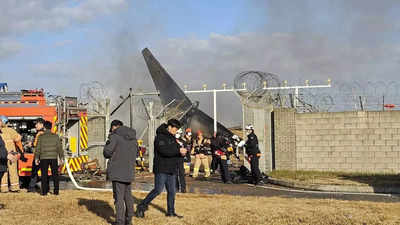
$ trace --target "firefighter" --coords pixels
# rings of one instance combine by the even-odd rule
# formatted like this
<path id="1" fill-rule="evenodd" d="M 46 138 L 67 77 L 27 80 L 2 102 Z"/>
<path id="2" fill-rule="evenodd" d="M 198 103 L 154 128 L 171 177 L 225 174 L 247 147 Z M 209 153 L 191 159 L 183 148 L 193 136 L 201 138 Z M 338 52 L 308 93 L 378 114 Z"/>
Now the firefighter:
<path id="1" fill-rule="evenodd" d="M 250 162 L 251 168 L 251 173 L 253 181 L 255 185 L 260 185 L 265 183 L 262 180 L 261 173 L 259 169 L 259 159 L 261 155 L 261 153 L 258 146 L 258 139 L 254 132 L 254 126 L 250 124 L 245 127 L 245 128 L 247 136 L 247 141 L 239 143 L 239 147 L 244 146 L 246 150 L 246 153 Z"/>
<path id="2" fill-rule="evenodd" d="M 184 158 L 184 163 L 185 174 L 190 174 L 191 157 L 191 153 L 193 149 L 193 145 L 192 132 L 191 128 L 187 128 L 185 131 L 185 134 L 182 139 L 184 141 L 184 145 L 188 152 Z"/>
<path id="3" fill-rule="evenodd" d="M 217 166 L 218 166 L 220 167 L 221 181 L 227 184 L 232 184 L 232 182 L 229 174 L 227 161 L 229 157 L 228 149 L 231 147 L 228 141 L 221 133 L 217 133 L 215 138 L 214 139 L 213 144 L 215 149 L 216 149 L 214 153 Z"/>
<path id="4" fill-rule="evenodd" d="M 22 151 L 21 135 L 16 132 L 15 130 L 7 126 L 8 118 L 4 116 L 0 116 L 0 128 L 1 136 L 4 140 L 7 151 L 12 154 L 16 156 L 18 155 L 17 150 L 17 145 L 20 149 L 18 150 Z M 15 192 L 19 192 L 20 189 L 19 184 L 19 180 L 17 164 L 17 160 L 8 160 L 8 172 L 5 172 L 1 181 L 1 192 L 9 192 L 7 191 Z M 8 187 L 8 183 L 10 183 L 10 188 Z"/>
<path id="5" fill-rule="evenodd" d="M 184 155 L 182 155 L 178 163 L 177 168 L 178 174 L 177 172 L 176 181 L 176 189 L 182 193 L 186 193 L 186 184 L 185 177 L 184 160 L 186 156 L 186 154 Z M 180 148 L 185 148 L 184 141 L 182 138 L 183 134 L 183 132 L 181 128 L 180 128 L 175 135 L 177 143 L 179 144 Z"/>
<path id="6" fill-rule="evenodd" d="M 35 192 L 35 186 L 37 182 L 38 178 L 38 172 L 40 168 L 40 167 L 38 164 L 37 166 L 34 159 L 32 162 L 32 169 L 29 186 L 28 188 L 28 192 Z M 37 120 L 35 126 L 37 133 L 34 140 L 33 145 L 33 153 L 35 153 L 35 151 L 37 144 L 39 136 L 44 133 L 44 123 L 45 121 L 41 118 Z"/>
<path id="7" fill-rule="evenodd" d="M 205 173 L 204 178 L 208 178 L 210 175 L 210 170 L 207 156 L 209 151 L 211 150 L 210 147 L 211 142 L 210 139 L 206 139 L 203 135 L 202 131 L 200 129 L 197 133 L 197 137 L 194 143 L 194 147 L 195 161 L 193 172 L 193 178 L 199 177 L 198 176 L 199 170 L 201 165 L 203 165 Z"/>

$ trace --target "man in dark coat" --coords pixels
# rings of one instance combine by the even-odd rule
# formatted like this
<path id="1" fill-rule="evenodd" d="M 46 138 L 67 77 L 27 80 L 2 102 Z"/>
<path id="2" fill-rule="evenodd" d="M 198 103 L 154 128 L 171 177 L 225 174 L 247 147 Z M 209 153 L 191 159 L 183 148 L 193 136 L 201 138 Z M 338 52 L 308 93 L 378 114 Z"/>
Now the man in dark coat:
<path id="1" fill-rule="evenodd" d="M 212 145 L 214 145 L 214 154 L 216 158 L 215 161 L 216 159 L 217 168 L 219 165 L 221 176 L 221 181 L 227 184 L 232 184 L 231 178 L 229 174 L 228 166 L 227 161 L 229 159 L 228 148 L 230 147 L 228 142 L 227 140 L 221 133 L 217 132 L 216 137 L 212 140 Z"/>
<path id="2" fill-rule="evenodd" d="M 64 158 L 64 154 L 61 141 L 58 135 L 51 133 L 52 124 L 49 120 L 44 122 L 45 132 L 39 136 L 34 156 L 36 165 L 40 166 L 41 173 L 42 179 L 41 184 L 41 195 L 46 196 L 49 191 L 48 169 L 50 165 L 54 184 L 54 194 L 57 195 L 59 194 L 59 186 L 58 165 L 62 162 Z"/>
<path id="3" fill-rule="evenodd" d="M 28 192 L 35 192 L 35 186 L 37 182 L 38 178 L 38 171 L 40 170 L 40 166 L 38 164 L 37 166 L 34 159 L 32 162 L 32 168 L 31 175 L 30 179 L 31 179 L 29 183 Z M 39 136 L 43 134 L 45 129 L 44 126 L 45 120 L 41 118 L 36 121 L 35 127 L 37 131 L 33 144 L 33 153 L 35 153 L 36 147 L 38 142 Z"/>
<path id="4" fill-rule="evenodd" d="M 137 207 L 136 215 L 141 218 L 144 217 L 144 213 L 147 209 L 150 202 L 160 194 L 165 186 L 167 191 L 167 212 L 166 216 L 182 218 L 183 217 L 176 215 L 174 206 L 175 202 L 176 187 L 176 179 L 178 164 L 181 163 L 181 157 L 186 154 L 187 150 L 179 145 L 176 140 L 175 135 L 182 124 L 178 120 L 170 119 L 167 124 L 163 124 L 157 129 L 154 144 L 154 154 L 155 152 L 153 167 L 155 187 Z"/>
<path id="5" fill-rule="evenodd" d="M 134 210 L 133 206 L 134 202 L 131 192 L 132 187 L 131 184 L 134 179 L 135 161 L 138 147 L 135 130 L 124 126 L 122 122 L 118 120 L 113 120 L 111 124 L 111 132 L 109 136 L 109 139 L 104 147 L 103 154 L 105 158 L 109 159 L 107 166 L 107 173 L 108 179 L 112 181 L 114 202 L 116 210 L 116 224 L 119 225 L 132 224 L 132 218 L 134 214 Z"/>
<path id="6" fill-rule="evenodd" d="M 180 191 L 179 190 L 183 193 L 186 193 L 186 188 L 185 171 L 184 167 L 185 159 L 186 154 L 185 156 L 181 156 L 180 162 L 178 164 L 176 180 L 176 191 Z M 176 135 L 175 136 L 177 141 L 181 149 L 181 147 L 186 148 L 185 146 L 185 142 L 182 137 L 183 133 L 182 129 L 179 129 Z"/>

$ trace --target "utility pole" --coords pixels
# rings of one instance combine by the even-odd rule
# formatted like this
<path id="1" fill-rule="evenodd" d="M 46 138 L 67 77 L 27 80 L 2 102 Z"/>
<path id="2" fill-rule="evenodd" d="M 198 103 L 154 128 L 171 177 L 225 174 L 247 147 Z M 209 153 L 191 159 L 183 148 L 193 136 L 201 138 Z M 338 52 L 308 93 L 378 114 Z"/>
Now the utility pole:
<path id="1" fill-rule="evenodd" d="M 133 128 L 133 100 L 132 93 L 133 95 L 132 91 L 132 88 L 129 89 L 130 106 L 130 128 Z"/>

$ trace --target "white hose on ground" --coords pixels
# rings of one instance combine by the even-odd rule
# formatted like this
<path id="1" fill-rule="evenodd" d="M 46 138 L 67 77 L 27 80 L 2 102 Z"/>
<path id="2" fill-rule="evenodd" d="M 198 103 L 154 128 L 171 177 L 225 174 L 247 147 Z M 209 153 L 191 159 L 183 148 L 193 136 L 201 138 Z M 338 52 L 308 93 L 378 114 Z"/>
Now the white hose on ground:
<path id="1" fill-rule="evenodd" d="M 112 193 L 112 189 L 108 188 L 91 188 L 79 186 L 74 177 L 73 176 L 68 163 L 68 159 L 66 157 L 65 160 L 65 166 L 70 179 L 76 188 L 80 190 L 91 191 L 98 191 L 107 192 L 111 191 Z M 135 192 L 144 193 L 148 193 L 148 191 L 145 191 L 135 190 Z"/>

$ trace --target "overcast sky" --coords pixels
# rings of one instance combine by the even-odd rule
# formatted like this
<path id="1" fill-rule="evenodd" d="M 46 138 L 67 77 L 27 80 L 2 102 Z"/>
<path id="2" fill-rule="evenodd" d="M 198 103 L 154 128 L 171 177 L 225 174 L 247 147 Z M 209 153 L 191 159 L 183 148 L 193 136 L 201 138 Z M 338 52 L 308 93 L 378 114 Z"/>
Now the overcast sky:
<path id="1" fill-rule="evenodd" d="M 54 94 L 79 96 L 80 84 L 96 80 L 104 84 L 115 106 L 118 95 L 125 95 L 129 87 L 144 90 L 154 90 L 153 85 L 140 52 L 144 47 L 148 47 L 180 85 L 188 84 L 192 88 L 200 88 L 204 82 L 210 87 L 219 87 L 225 82 L 232 86 L 235 75 L 246 70 L 258 70 L 279 75 L 282 80 L 287 79 L 290 84 L 298 84 L 306 79 L 324 82 L 330 77 L 334 81 L 356 82 L 397 81 L 400 64 L 400 13 L 400 1 L 396 0 L 257 0 L 183 1 L 73 0 L 1 0 L 0 8 L 0 82 L 7 82 L 11 90 L 34 88 L 43 88 Z M 234 126 L 240 118 L 240 108 L 235 107 L 232 113 L 232 101 L 239 104 L 236 96 L 219 96 L 221 121 Z M 191 96 L 202 101 L 201 108 L 211 113 L 210 103 L 211 96 Z"/>

